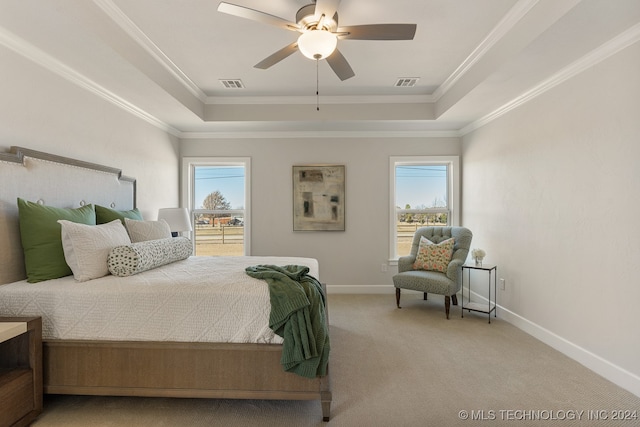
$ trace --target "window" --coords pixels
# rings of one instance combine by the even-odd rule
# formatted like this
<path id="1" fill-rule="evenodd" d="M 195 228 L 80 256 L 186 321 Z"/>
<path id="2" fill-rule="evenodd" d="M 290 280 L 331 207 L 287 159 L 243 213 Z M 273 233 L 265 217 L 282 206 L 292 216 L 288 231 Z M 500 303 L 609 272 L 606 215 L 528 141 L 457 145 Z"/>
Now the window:
<path id="1" fill-rule="evenodd" d="M 409 254 L 414 233 L 418 227 L 430 225 L 450 226 L 459 224 L 459 178 L 458 165 L 459 161 L 457 156 L 446 157 L 434 156 L 412 156 L 408 157 L 390 157 L 390 258 L 392 262 L 397 261 L 398 257 Z"/>
<path id="2" fill-rule="evenodd" d="M 248 239 L 250 226 L 249 204 L 250 198 L 250 158 L 183 158 L 183 203 L 188 209 L 191 215 L 193 226 L 194 255 L 241 256 L 250 254 L 250 243 Z"/>

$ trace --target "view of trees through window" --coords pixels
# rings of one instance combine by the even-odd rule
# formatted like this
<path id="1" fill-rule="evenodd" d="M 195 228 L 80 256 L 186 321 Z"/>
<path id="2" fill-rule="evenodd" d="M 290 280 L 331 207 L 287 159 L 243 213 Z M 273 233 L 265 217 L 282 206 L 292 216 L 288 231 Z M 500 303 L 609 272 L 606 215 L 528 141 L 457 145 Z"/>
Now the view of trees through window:
<path id="1" fill-rule="evenodd" d="M 396 242 L 396 254 L 400 256 L 409 254 L 414 233 L 417 228 L 424 226 L 445 226 L 449 224 L 448 181 L 448 164 L 420 164 L 396 164 L 395 169 Z"/>
<path id="2" fill-rule="evenodd" d="M 245 226 L 245 166 L 229 165 L 208 165 L 194 167 L 194 221 L 195 255 L 244 256 Z"/>

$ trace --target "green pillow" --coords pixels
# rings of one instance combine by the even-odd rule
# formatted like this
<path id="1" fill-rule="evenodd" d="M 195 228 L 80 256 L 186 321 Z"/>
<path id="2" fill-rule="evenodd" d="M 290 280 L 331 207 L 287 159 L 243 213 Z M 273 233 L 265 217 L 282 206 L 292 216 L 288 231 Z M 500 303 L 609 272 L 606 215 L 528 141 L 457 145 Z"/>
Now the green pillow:
<path id="1" fill-rule="evenodd" d="M 18 198 L 19 223 L 27 277 L 27 281 L 33 283 L 71 275 L 72 272 L 65 260 L 61 237 L 61 226 L 57 221 L 61 219 L 83 224 L 96 225 L 96 217 L 93 204 L 88 205 L 75 209 L 68 209 L 45 206 Z"/>
<path id="2" fill-rule="evenodd" d="M 103 224 L 108 223 L 118 218 L 125 226 L 124 218 L 128 218 L 134 220 L 144 220 L 141 214 L 137 208 L 125 211 L 116 210 L 98 205 L 95 205 L 95 208 L 97 224 Z"/>

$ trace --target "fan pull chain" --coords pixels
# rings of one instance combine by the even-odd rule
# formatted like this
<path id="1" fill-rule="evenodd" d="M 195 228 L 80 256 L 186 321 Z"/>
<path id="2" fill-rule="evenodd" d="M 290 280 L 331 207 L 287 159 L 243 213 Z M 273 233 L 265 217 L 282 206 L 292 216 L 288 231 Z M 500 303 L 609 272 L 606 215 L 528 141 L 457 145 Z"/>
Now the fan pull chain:
<path id="1" fill-rule="evenodd" d="M 319 110 L 319 58 L 316 58 L 316 95 L 317 101 L 316 106 L 318 112 Z"/>

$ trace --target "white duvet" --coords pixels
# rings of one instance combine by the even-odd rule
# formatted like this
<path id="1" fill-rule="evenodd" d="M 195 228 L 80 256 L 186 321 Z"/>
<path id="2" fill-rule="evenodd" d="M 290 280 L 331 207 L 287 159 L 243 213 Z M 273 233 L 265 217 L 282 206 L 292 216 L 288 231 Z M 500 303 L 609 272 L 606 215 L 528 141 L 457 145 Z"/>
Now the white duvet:
<path id="1" fill-rule="evenodd" d="M 76 282 L 72 276 L 37 283 L 17 282 L 0 286 L 0 316 L 41 316 L 43 320 L 43 339 L 145 341 L 217 342 L 230 343 L 283 343 L 281 338 L 267 326 L 270 312 L 269 291 L 266 282 L 249 276 L 244 272 L 247 266 L 262 264 L 286 265 L 291 264 L 309 266 L 309 274 L 319 279 L 318 263 L 315 259 L 295 257 L 193 257 L 128 277 L 107 276 L 85 282 Z"/>

